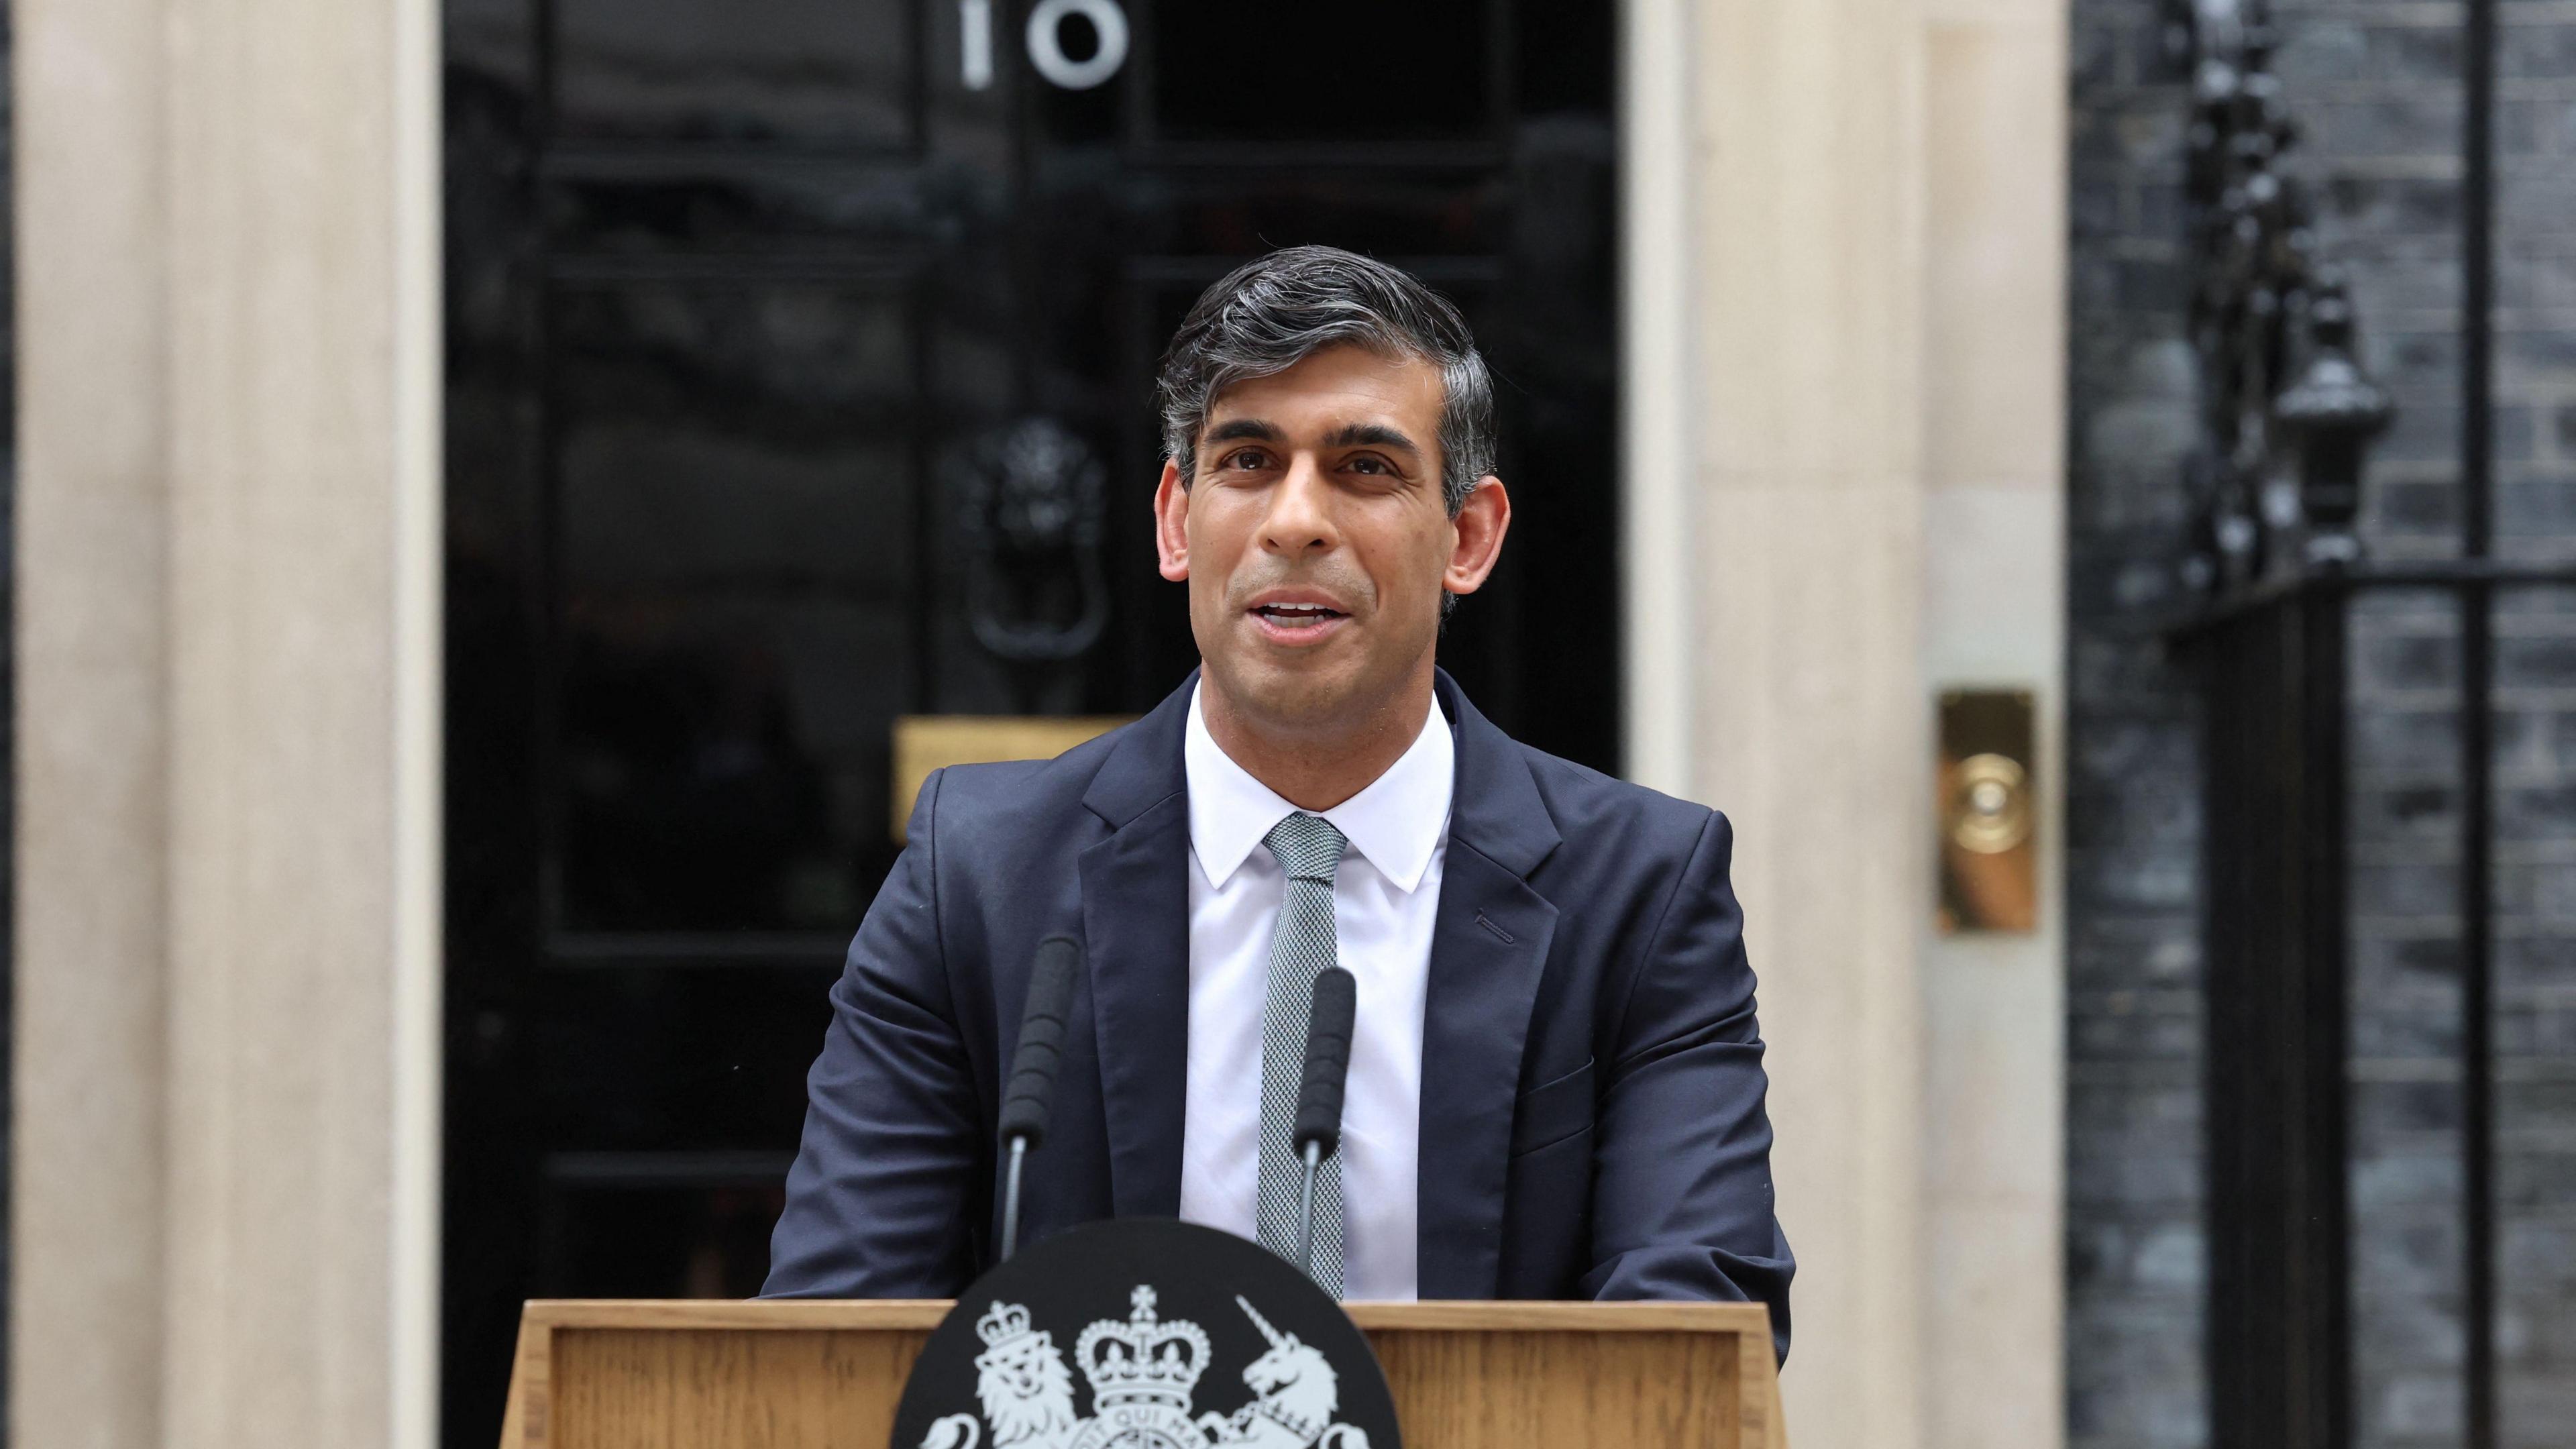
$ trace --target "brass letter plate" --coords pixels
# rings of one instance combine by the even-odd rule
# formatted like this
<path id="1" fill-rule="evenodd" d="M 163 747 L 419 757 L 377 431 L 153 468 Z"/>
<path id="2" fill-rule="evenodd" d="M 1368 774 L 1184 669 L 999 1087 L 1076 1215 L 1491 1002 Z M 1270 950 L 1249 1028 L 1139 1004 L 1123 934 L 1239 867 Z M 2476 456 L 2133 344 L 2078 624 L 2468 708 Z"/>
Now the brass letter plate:
<path id="1" fill-rule="evenodd" d="M 2037 853 L 2033 838 L 2037 809 L 2034 764 L 2034 699 L 2028 690 L 1952 690 L 1940 696 L 1937 816 L 1940 825 L 1938 926 L 1945 935 L 1963 931 L 2031 932 L 2037 925 Z"/>
<path id="2" fill-rule="evenodd" d="M 894 723 L 892 746 L 891 838 L 898 844 L 904 843 L 907 821 L 923 783 L 933 771 L 948 765 L 1052 758 L 1103 733 L 1131 722 L 1131 716 L 933 716 L 899 716 Z"/>

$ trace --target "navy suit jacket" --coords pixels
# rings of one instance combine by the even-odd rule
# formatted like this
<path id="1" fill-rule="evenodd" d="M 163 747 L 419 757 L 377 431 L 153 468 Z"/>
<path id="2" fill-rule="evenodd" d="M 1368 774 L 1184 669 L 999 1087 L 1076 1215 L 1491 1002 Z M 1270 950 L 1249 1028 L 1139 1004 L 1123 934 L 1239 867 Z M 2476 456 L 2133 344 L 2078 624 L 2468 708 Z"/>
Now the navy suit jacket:
<path id="1" fill-rule="evenodd" d="M 1456 737 L 1454 807 L 1429 964 L 1422 1064 L 1417 1273 L 1422 1298 L 1747 1299 L 1767 1302 L 1785 1355 L 1792 1256 L 1775 1221 L 1761 1043 L 1729 867 L 1732 834 L 1725 817 L 1519 745 L 1482 717 L 1443 672 L 1435 689 Z M 1023 1241 L 1102 1217 L 1177 1215 L 1180 1198 L 1189 979 L 1184 684 L 1147 717 L 1049 761 L 950 767 L 929 777 L 909 821 L 908 844 L 860 927 L 832 996 L 833 1018 L 810 1078 L 809 1111 L 774 1241 L 766 1296 L 953 1297 L 992 1262 L 998 1227 L 997 1111 L 1038 942 L 1068 932 L 1085 945 L 1047 1139 L 1025 1161 Z"/>

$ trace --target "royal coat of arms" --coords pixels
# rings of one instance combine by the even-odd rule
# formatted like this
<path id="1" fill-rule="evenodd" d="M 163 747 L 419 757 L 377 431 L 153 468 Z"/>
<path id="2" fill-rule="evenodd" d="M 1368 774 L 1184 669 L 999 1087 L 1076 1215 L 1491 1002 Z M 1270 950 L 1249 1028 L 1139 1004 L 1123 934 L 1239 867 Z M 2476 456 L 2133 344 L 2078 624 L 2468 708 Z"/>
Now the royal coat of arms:
<path id="1" fill-rule="evenodd" d="M 1323 1352 L 1274 1327 L 1240 1294 L 1234 1300 L 1269 1345 L 1241 1374 L 1252 1398 L 1228 1415 L 1194 1412 L 1197 1383 L 1210 1365 L 1210 1338 L 1196 1323 L 1157 1318 L 1155 1289 L 1141 1284 L 1133 1289 L 1128 1319 L 1094 1321 L 1074 1341 L 1074 1360 L 1091 1386 L 1092 1415 L 1077 1418 L 1073 1377 L 1050 1331 L 1035 1327 L 1025 1306 L 995 1301 L 975 1323 L 985 1347 L 975 1360 L 981 1415 L 954 1412 L 934 1422 L 920 1449 L 1211 1449 L 1222 1444 L 1274 1449 L 1369 1449 L 1366 1432 L 1334 1418 L 1339 1409 L 1339 1378 Z"/>

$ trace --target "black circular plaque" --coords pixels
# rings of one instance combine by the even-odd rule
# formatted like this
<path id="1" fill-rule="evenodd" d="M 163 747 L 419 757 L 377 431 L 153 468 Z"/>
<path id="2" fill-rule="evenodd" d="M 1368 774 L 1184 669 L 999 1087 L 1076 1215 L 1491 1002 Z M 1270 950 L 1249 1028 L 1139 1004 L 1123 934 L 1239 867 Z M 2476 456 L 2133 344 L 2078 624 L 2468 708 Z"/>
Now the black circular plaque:
<path id="1" fill-rule="evenodd" d="M 1244 1239 L 1210 1228 L 1163 1219 L 1128 1219 L 1084 1225 L 1025 1249 L 974 1283 L 930 1337 L 908 1381 L 895 1420 L 891 1449 L 1198 1449 L 1239 1444 L 1274 1449 L 1397 1449 L 1400 1443 L 1391 1397 L 1374 1352 L 1338 1304 L 1282 1258 Z"/>

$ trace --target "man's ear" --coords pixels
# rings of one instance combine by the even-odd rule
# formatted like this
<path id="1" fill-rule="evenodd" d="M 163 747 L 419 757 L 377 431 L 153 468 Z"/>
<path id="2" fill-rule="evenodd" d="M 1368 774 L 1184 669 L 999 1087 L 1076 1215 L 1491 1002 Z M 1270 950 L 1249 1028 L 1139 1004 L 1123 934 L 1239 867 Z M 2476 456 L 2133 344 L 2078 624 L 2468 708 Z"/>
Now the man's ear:
<path id="1" fill-rule="evenodd" d="M 1507 492 L 1499 478 L 1489 475 L 1478 480 L 1452 521 L 1456 539 L 1442 578 L 1444 590 L 1451 595 L 1468 595 L 1479 590 L 1496 565 L 1511 518 L 1511 507 Z"/>
<path id="2" fill-rule="evenodd" d="M 1166 459 L 1154 498 L 1158 568 L 1161 576 L 1170 581 L 1185 581 L 1188 576 L 1188 550 L 1187 519 L 1189 493 L 1174 462 Z"/>

